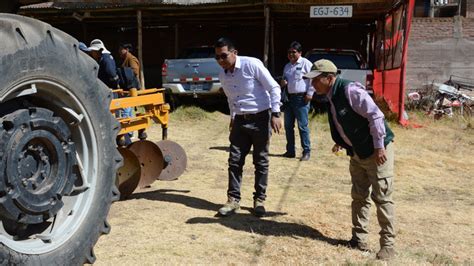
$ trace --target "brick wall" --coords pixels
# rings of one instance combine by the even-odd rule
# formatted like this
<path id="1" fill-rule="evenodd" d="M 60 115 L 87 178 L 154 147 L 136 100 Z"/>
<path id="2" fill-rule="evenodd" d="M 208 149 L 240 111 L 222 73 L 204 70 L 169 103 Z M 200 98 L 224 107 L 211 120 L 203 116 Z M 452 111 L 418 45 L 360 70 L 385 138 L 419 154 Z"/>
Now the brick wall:
<path id="1" fill-rule="evenodd" d="M 418 88 L 424 83 L 434 82 L 443 82 L 449 79 L 449 75 L 457 75 L 470 78 L 474 78 L 474 18 L 468 18 L 459 17 L 455 18 L 413 18 L 408 51 L 407 76 L 407 89 Z"/>
<path id="2" fill-rule="evenodd" d="M 470 18 L 474 18 L 474 0 L 463 0 L 468 2 L 465 2 L 466 6 L 466 10 L 467 12 L 466 17 Z"/>

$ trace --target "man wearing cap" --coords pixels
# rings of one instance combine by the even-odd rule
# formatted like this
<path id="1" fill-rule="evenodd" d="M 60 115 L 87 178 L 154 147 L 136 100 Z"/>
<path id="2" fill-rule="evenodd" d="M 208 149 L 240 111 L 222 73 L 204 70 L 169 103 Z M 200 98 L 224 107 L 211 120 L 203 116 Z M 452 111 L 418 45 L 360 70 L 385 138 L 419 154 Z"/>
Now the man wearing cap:
<path id="1" fill-rule="evenodd" d="M 231 116 L 230 129 L 230 147 L 228 165 L 228 188 L 227 192 L 228 200 L 217 213 L 222 216 L 227 216 L 232 214 L 240 208 L 242 174 L 246 156 L 253 147 L 253 161 L 255 168 L 254 191 L 254 214 L 258 217 L 265 215 L 266 211 L 264 207 L 268 177 L 269 161 L 268 157 L 269 149 L 269 142 L 272 129 L 279 134 L 282 124 L 280 117 L 280 87 L 260 60 L 252 57 L 238 56 L 234 45 L 229 39 L 221 38 L 215 43 L 215 56 L 217 63 L 223 68 L 218 76 L 227 97 Z"/>
<path id="2" fill-rule="evenodd" d="M 79 46 L 78 44 L 79 49 L 85 53 L 89 54 L 90 52 L 90 51 L 86 44 L 82 42 L 79 42 Z"/>
<path id="3" fill-rule="evenodd" d="M 288 58 L 290 62 L 285 65 L 283 72 L 283 78 L 281 82 L 281 86 L 287 86 L 288 96 L 289 101 L 284 111 L 284 122 L 286 138 L 287 142 L 286 147 L 286 153 L 282 156 L 289 158 L 295 158 L 295 137 L 294 128 L 296 119 L 300 135 L 301 145 L 303 149 L 302 154 L 301 161 L 309 161 L 311 148 L 310 137 L 310 131 L 308 125 L 308 120 L 309 104 L 312 98 L 314 91 L 308 79 L 304 80 L 303 75 L 311 70 L 312 64 L 309 60 L 301 56 L 302 50 L 302 45 L 298 42 L 294 41 L 290 45 L 287 52 Z"/>
<path id="4" fill-rule="evenodd" d="M 90 44 L 89 51 L 90 49 L 90 55 L 97 61 L 99 65 L 98 78 L 103 82 L 110 88 L 117 89 L 119 84 L 119 78 L 117 74 L 115 62 L 110 52 L 105 47 L 102 41 L 98 39 L 94 39 Z"/>
<path id="5" fill-rule="evenodd" d="M 370 251 L 367 243 L 368 237 L 369 215 L 370 204 L 369 193 L 377 208 L 377 218 L 381 228 L 380 235 L 380 251 L 376 254 L 377 259 L 389 259 L 395 255 L 394 244 L 395 233 L 394 228 L 394 203 L 392 199 L 394 159 L 393 142 L 394 135 L 385 120 L 383 114 L 366 91 L 364 86 L 359 83 L 343 79 L 337 76 L 338 71 L 336 66 L 329 60 L 322 59 L 314 62 L 311 72 L 307 73 L 304 77 L 312 79 L 312 84 L 318 95 L 327 94 L 330 109 L 328 115 L 332 138 L 336 143 L 333 148 L 333 153 L 345 148 L 347 154 L 351 157 L 349 170 L 351 175 L 352 187 L 352 239 L 346 243 L 350 247 L 365 251 Z"/>

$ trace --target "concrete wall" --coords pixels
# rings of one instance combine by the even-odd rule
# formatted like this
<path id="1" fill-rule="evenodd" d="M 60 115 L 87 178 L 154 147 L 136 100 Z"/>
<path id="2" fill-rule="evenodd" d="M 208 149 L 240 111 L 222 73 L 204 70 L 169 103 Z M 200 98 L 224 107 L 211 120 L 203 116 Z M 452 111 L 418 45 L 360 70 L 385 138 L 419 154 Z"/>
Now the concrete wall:
<path id="1" fill-rule="evenodd" d="M 455 18 L 414 18 L 409 42 L 406 86 L 408 90 L 420 87 L 424 83 L 429 83 L 433 81 L 439 82 L 443 82 L 449 79 L 450 75 L 455 75 L 474 79 L 474 18 L 453 17 Z"/>

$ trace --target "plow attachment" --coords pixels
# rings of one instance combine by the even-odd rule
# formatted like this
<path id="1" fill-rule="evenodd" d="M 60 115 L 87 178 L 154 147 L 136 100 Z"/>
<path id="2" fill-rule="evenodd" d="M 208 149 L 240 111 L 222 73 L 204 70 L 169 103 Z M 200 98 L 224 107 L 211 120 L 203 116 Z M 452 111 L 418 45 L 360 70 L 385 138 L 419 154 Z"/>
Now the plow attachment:
<path id="1" fill-rule="evenodd" d="M 140 111 L 133 117 L 116 117 L 122 126 L 117 139 L 118 149 L 124 160 L 124 165 L 117 171 L 116 183 L 121 194 L 122 199 L 130 195 L 138 188 L 144 188 L 150 186 L 155 180 L 164 180 L 168 181 L 175 180 L 183 173 L 186 168 L 187 162 L 186 154 L 183 148 L 175 142 L 167 140 L 167 131 L 169 115 L 169 105 L 164 102 L 163 90 L 159 89 L 140 90 L 132 89 L 129 91 L 113 90 L 123 98 L 113 99 L 109 110 L 113 113 L 118 114 L 121 109 L 132 107 L 133 108 L 139 107 Z M 147 139 L 146 129 L 151 126 L 154 122 L 162 125 L 162 140 L 155 143 Z M 133 142 L 129 140 L 128 133 L 138 131 L 138 136 L 139 140 Z"/>

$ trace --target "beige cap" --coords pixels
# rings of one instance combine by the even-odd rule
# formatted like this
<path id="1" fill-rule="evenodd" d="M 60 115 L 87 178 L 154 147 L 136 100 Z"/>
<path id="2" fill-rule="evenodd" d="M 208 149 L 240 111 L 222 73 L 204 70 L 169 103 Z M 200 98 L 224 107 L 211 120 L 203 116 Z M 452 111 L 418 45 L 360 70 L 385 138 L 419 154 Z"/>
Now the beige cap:
<path id="1" fill-rule="evenodd" d="M 310 72 L 307 73 L 303 76 L 306 78 L 311 78 L 311 79 L 316 77 L 323 73 L 337 73 L 338 70 L 336 66 L 332 61 L 325 59 L 321 59 L 315 62 L 314 62 Z"/>

